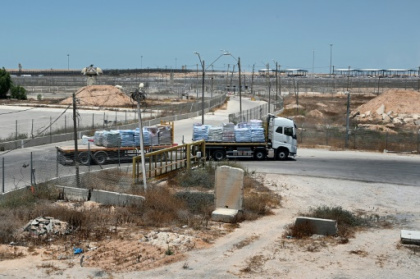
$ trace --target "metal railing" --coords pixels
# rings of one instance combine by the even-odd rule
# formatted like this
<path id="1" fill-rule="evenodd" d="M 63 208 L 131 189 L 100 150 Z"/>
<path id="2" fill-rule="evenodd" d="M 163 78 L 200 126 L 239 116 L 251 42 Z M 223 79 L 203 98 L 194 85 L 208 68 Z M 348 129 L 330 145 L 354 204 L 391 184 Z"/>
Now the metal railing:
<path id="1" fill-rule="evenodd" d="M 193 167 L 205 162 L 206 155 L 205 154 L 205 140 L 201 140 L 195 142 L 189 143 L 151 152 L 145 154 L 145 160 L 146 178 L 157 178 L 181 169 L 190 169 Z M 133 157 L 133 179 L 135 183 L 139 183 L 142 177 L 141 156 Z"/>

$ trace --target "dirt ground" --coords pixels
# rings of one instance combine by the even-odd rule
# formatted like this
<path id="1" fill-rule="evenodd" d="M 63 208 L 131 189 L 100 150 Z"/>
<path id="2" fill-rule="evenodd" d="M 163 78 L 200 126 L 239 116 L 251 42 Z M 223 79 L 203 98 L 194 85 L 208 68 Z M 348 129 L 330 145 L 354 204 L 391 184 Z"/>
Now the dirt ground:
<path id="1" fill-rule="evenodd" d="M 83 254 L 73 255 L 71 247 L 56 245 L 41 249 L 16 247 L 7 245 L 0 246 L 1 253 L 7 251 L 18 258 L 0 261 L 0 278 L 7 278 L 411 278 L 420 272 L 420 247 L 407 246 L 400 243 L 400 229 L 417 230 L 420 226 L 420 204 L 418 187 L 355 182 L 351 181 L 266 174 L 260 174 L 269 188 L 282 196 L 282 207 L 275 209 L 273 215 L 254 221 L 240 223 L 236 226 L 211 223 L 212 233 L 185 228 L 163 228 L 157 231 L 144 231 L 138 228 L 122 228 L 119 233 L 125 236 L 120 239 L 89 243 Z M 373 218 L 374 226 L 360 231 L 344 245 L 339 238 L 315 236 L 309 239 L 301 240 L 284 237 L 285 227 L 293 221 L 302 212 L 307 212 L 309 207 L 325 206 L 340 206 L 347 210 Z M 173 255 L 166 255 L 169 247 Z M 214 233 L 216 227 L 218 234 Z"/>

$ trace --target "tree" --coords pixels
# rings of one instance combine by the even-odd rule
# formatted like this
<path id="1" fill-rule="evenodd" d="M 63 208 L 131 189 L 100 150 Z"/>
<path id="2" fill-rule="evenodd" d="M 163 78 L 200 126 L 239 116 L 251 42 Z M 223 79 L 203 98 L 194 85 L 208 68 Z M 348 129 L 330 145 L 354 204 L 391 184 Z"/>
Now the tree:
<path id="1" fill-rule="evenodd" d="M 12 84 L 11 93 L 11 97 L 15 99 L 22 100 L 27 100 L 27 98 L 26 89 L 24 87 L 20 86 L 13 86 Z"/>
<path id="2" fill-rule="evenodd" d="M 5 69 L 4 66 L 1 70 L 0 68 L 0 99 L 3 99 L 7 97 L 7 93 L 12 86 L 13 84 L 10 75 Z"/>

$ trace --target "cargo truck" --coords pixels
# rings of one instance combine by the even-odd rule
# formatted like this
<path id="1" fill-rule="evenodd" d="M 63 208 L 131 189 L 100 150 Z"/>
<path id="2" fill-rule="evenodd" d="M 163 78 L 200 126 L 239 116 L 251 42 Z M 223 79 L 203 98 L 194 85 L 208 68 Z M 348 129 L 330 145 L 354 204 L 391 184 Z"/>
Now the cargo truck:
<path id="1" fill-rule="evenodd" d="M 217 161 L 225 159 L 236 158 L 249 158 L 259 160 L 263 160 L 270 157 L 279 160 L 285 160 L 289 157 L 294 157 L 297 153 L 297 136 L 296 138 L 297 127 L 293 120 L 287 118 L 279 117 L 269 114 L 263 123 L 264 127 L 264 140 L 260 142 L 219 142 L 206 140 L 205 148 L 207 157 L 212 158 Z"/>
<path id="2" fill-rule="evenodd" d="M 100 165 L 105 164 L 109 161 L 122 160 L 131 160 L 133 156 L 140 156 L 140 147 L 138 143 L 131 146 L 102 146 L 94 144 L 92 141 L 87 144 L 78 145 L 78 162 L 84 165 L 91 165 L 96 164 Z M 167 129 L 170 138 L 165 138 L 165 142 L 159 139 L 159 131 L 154 139 L 149 141 L 149 144 L 144 144 L 145 152 L 149 152 L 174 146 L 174 122 L 162 122 L 161 125 L 155 126 L 158 130 L 163 127 Z M 75 151 L 74 145 L 69 146 L 57 146 L 57 159 L 59 163 L 65 165 L 74 163 Z M 145 143 L 148 140 L 143 139 Z"/>

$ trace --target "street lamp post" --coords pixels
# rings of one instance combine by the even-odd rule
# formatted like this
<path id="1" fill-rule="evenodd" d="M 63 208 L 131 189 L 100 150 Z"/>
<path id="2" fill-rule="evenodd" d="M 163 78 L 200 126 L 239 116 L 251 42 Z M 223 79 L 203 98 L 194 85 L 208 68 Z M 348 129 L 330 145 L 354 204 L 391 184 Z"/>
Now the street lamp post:
<path id="1" fill-rule="evenodd" d="M 332 74 L 332 50 L 333 44 L 330 44 L 330 77 Z"/>
<path id="2" fill-rule="evenodd" d="M 210 67 L 221 57 L 225 55 L 232 55 L 229 53 L 224 51 L 221 55 L 212 62 L 209 66 L 205 67 L 205 61 L 201 59 L 200 53 L 196 52 L 193 53 L 198 56 L 202 69 L 202 109 L 201 107 L 202 113 L 202 123 L 204 126 L 204 111 L 205 106 L 204 102 L 205 84 L 205 73 L 206 69 Z"/>

